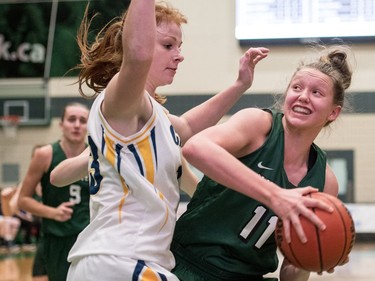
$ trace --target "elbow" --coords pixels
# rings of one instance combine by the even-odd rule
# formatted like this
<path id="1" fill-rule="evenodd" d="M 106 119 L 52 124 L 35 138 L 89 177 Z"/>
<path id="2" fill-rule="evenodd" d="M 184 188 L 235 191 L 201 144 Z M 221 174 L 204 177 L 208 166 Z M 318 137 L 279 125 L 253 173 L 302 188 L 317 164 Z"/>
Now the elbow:
<path id="1" fill-rule="evenodd" d="M 57 184 L 56 178 L 56 175 L 55 170 L 52 170 L 50 174 L 50 183 L 55 186 L 59 186 Z"/>
<path id="2" fill-rule="evenodd" d="M 146 48 L 142 45 L 138 45 L 136 44 L 133 46 L 128 46 L 127 50 L 123 52 L 123 62 L 126 62 L 126 64 L 133 64 L 139 67 L 143 65 L 148 66 L 148 68 L 151 64 L 153 59 L 153 49 Z"/>
<path id="3" fill-rule="evenodd" d="M 20 195 L 17 201 L 17 208 L 20 210 L 24 210 L 26 209 L 24 197 L 20 194 Z"/>
<path id="4" fill-rule="evenodd" d="M 62 181 L 59 181 L 57 172 L 55 170 L 55 169 L 51 171 L 50 176 L 50 183 L 54 186 L 58 187 L 62 187 L 64 185 L 60 182 Z"/>
<path id="5" fill-rule="evenodd" d="M 199 144 L 199 140 L 194 137 L 192 137 L 192 138 L 188 140 L 182 148 L 182 153 L 186 160 L 190 163 L 195 166 L 196 162 L 199 161 L 199 156 L 201 147 Z"/>

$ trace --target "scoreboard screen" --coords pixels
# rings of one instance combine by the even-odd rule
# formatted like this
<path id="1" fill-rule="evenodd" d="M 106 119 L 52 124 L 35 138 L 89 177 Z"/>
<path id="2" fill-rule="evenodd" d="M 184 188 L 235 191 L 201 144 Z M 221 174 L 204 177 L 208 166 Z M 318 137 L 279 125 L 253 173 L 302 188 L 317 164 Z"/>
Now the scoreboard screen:
<path id="1" fill-rule="evenodd" d="M 239 40 L 241 45 L 258 45 L 259 43 L 274 44 L 301 44 L 313 42 L 328 42 L 335 38 L 338 38 L 346 42 L 358 43 L 375 42 L 375 0 L 236 0 L 236 23 L 235 36 Z"/>

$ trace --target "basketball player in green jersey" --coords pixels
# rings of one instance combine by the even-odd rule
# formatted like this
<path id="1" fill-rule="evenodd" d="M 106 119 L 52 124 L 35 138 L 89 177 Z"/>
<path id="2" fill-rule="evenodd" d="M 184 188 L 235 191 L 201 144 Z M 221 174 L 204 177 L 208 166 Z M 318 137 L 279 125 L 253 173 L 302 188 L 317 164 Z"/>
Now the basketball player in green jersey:
<path id="1" fill-rule="evenodd" d="M 277 218 L 281 218 L 286 228 L 286 239 L 290 242 L 290 226 L 295 228 L 301 241 L 305 243 L 306 237 L 300 224 L 299 217 L 303 216 L 315 223 L 320 229 L 324 229 L 324 224 L 306 207 L 318 207 L 330 212 L 330 208 L 302 195 L 318 191 L 326 192 L 338 196 L 338 182 L 333 172 L 327 164 L 326 155 L 314 142 L 321 130 L 338 117 L 343 106 L 345 89 L 350 86 L 352 73 L 346 58 L 349 49 L 343 46 L 331 46 L 314 62 L 301 65 L 294 74 L 284 96 L 283 106 L 281 112 L 251 108 L 245 109 L 232 116 L 227 122 L 205 130 L 190 139 L 183 148 L 183 154 L 189 162 L 205 174 L 190 202 L 185 213 L 177 221 L 171 249 L 176 259 L 176 266 L 172 272 L 182 281 L 248 281 L 267 280 L 264 276 L 276 270 L 278 266 L 277 249 L 273 234 Z M 307 281 L 311 273 L 295 267 L 284 260 L 279 275 L 281 281 Z"/>
<path id="2" fill-rule="evenodd" d="M 19 194 L 23 183 L 19 183 L 16 187 L 6 187 L 6 193 L 2 192 L 1 196 L 2 206 L 5 212 L 9 216 L 20 214 L 24 214 L 23 209 L 22 211 L 18 209 L 18 202 Z M 45 264 L 43 256 L 43 246 L 44 244 L 43 239 L 43 235 L 39 234 L 36 244 L 37 248 L 34 256 L 32 272 L 32 281 L 48 281 L 48 277 L 46 273 Z M 38 201 L 41 202 L 41 197 L 42 189 L 39 183 L 35 189 L 36 193 L 32 196 Z M 32 150 L 32 157 L 35 150 L 44 145 L 35 145 Z M 39 223 L 40 218 L 33 216 L 33 223 Z M 29 214 L 27 211 L 26 213 L 27 217 Z"/>
<path id="3" fill-rule="evenodd" d="M 87 122 L 89 111 L 85 105 L 77 103 L 71 103 L 66 106 L 60 122 L 60 126 L 62 133 L 61 139 L 51 144 L 46 145 L 36 150 L 32 159 L 25 177 L 23 181 L 18 202 L 19 207 L 37 216 L 42 217 L 42 231 L 44 242 L 44 254 L 43 256 L 49 281 L 65 281 L 69 265 L 67 261 L 67 256 L 78 235 L 81 231 L 89 222 L 89 194 L 88 179 L 83 179 L 70 184 L 63 188 L 59 188 L 52 185 L 49 180 L 51 171 L 63 160 L 79 155 L 87 146 L 85 142 L 87 131 Z M 40 182 L 42 186 L 42 204 L 33 198 L 36 186 Z"/>

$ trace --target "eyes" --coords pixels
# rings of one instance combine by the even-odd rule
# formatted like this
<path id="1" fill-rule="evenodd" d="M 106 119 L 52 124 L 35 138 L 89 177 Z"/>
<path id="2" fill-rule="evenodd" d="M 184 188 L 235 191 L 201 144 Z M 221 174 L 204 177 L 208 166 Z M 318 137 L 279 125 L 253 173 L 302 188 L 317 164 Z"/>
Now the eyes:
<path id="1" fill-rule="evenodd" d="M 164 44 L 164 48 L 168 50 L 171 50 L 173 47 L 173 45 L 171 44 Z"/>
<path id="2" fill-rule="evenodd" d="M 177 40 L 173 37 L 169 37 L 162 37 L 157 40 L 159 46 L 168 51 L 172 51 L 181 52 L 182 41 L 181 40 Z"/>
<path id="3" fill-rule="evenodd" d="M 306 90 L 309 94 L 310 93 L 315 96 L 325 96 L 324 91 L 318 88 L 314 88 L 309 86 L 305 86 L 301 84 L 296 83 L 291 85 L 291 90 L 292 88 L 294 92 L 299 93 Z"/>
<path id="4" fill-rule="evenodd" d="M 70 123 L 75 123 L 78 119 L 79 123 L 83 124 L 87 124 L 87 118 L 81 117 L 71 116 L 67 118 L 67 121 Z"/>
<path id="5" fill-rule="evenodd" d="M 166 44 L 163 44 L 164 49 L 169 50 L 167 51 L 172 51 L 176 50 L 179 53 L 181 53 L 181 45 L 172 44 L 168 43 L 164 43 Z"/>

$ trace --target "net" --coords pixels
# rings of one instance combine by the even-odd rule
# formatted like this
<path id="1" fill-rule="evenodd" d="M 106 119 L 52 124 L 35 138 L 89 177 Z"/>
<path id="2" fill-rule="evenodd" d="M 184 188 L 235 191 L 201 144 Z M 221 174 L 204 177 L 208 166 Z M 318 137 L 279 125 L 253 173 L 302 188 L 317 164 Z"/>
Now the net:
<path id="1" fill-rule="evenodd" d="M 1 126 L 2 126 L 5 137 L 9 139 L 13 139 L 17 137 L 18 127 L 20 120 L 19 116 L 15 115 L 6 115 L 8 116 L 4 116 L 0 117 Z"/>

